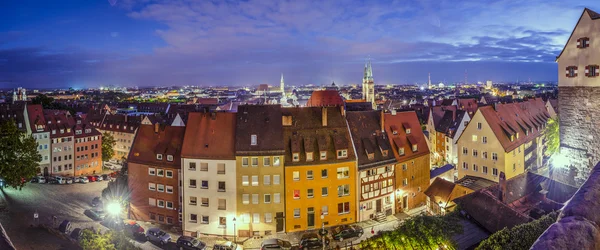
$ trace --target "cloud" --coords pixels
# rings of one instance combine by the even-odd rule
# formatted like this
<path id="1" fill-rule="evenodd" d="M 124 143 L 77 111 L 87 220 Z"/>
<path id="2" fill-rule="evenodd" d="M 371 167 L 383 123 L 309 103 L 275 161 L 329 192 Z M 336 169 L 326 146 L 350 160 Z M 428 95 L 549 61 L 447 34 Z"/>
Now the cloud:
<path id="1" fill-rule="evenodd" d="M 232 1 L 154 0 L 119 0 L 116 5 L 122 13 L 134 21 L 158 24 L 154 32 L 166 44 L 154 48 L 151 54 L 135 54 L 119 59 L 117 50 L 107 53 L 91 52 L 84 49 L 50 55 L 40 55 L 46 48 L 39 48 L 35 51 L 0 51 L 0 66 L 3 54 L 21 53 L 23 63 L 10 66 L 9 76 L 19 79 L 19 73 L 34 72 L 33 76 L 54 73 L 72 81 L 89 83 L 108 82 L 127 85 L 177 85 L 190 84 L 219 85 L 277 83 L 280 71 L 285 73 L 291 84 L 326 83 L 357 83 L 362 75 L 362 65 L 367 57 L 373 58 L 377 80 L 388 83 L 410 83 L 426 78 L 427 72 L 434 72 L 448 81 L 462 81 L 464 70 L 486 72 L 492 80 L 515 80 L 519 77 L 543 80 L 556 80 L 554 58 L 560 51 L 583 8 L 560 5 L 557 0 L 510 1 L 506 0 L 484 2 L 477 0 L 458 1 L 450 0 L 390 1 L 319 1 L 315 0 L 293 1 L 262 0 Z M 110 36 L 117 37 L 120 33 L 113 32 Z M 58 63 L 47 63 L 52 60 Z"/>

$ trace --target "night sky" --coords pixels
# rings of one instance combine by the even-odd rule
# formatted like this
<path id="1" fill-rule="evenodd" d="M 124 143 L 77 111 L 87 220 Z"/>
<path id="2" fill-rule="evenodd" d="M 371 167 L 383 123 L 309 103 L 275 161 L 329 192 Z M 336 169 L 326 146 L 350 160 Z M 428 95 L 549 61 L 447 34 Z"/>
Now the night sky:
<path id="1" fill-rule="evenodd" d="M 344 1 L 302 0 L 286 1 L 264 0 L 253 1 L 99 0 L 0 0 L 0 88 L 26 87 L 33 88 L 120 86 L 239 85 L 278 84 L 282 72 L 288 85 L 317 84 L 353 84 L 361 82 L 365 60 L 372 57 L 375 84 L 410 84 L 427 81 L 427 73 L 431 72 L 432 82 L 463 81 L 467 69 L 469 82 L 490 80 L 499 81 L 557 81 L 557 67 L 554 61 L 585 7 L 600 11 L 600 1 L 511 0 L 501 1 L 467 0 Z"/>

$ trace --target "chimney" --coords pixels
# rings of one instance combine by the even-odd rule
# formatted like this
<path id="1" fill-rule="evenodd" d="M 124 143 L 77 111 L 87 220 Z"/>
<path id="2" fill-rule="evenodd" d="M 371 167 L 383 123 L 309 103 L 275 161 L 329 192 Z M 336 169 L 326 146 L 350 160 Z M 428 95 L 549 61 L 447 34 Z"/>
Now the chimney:
<path id="1" fill-rule="evenodd" d="M 340 112 L 343 117 L 345 117 L 346 113 L 345 108 L 345 104 L 343 105 L 338 106 L 340 107 Z"/>
<path id="2" fill-rule="evenodd" d="M 322 107 L 322 125 L 323 127 L 327 127 L 327 107 Z"/>
<path id="3" fill-rule="evenodd" d="M 396 115 L 397 111 L 394 109 L 391 110 L 391 115 L 394 116 Z"/>
<path id="4" fill-rule="evenodd" d="M 499 198 L 501 202 L 505 203 L 506 201 L 507 186 L 506 181 L 505 173 L 504 172 L 500 172 L 499 177 L 499 185 L 500 189 Z"/>
<path id="5" fill-rule="evenodd" d="M 157 133 L 159 132 L 159 126 L 160 126 L 158 122 L 157 122 L 153 125 L 155 125 L 154 132 Z"/>
<path id="6" fill-rule="evenodd" d="M 381 117 L 380 122 L 381 128 L 381 132 L 384 133 L 385 129 L 384 131 L 385 126 L 384 123 L 385 119 L 385 115 L 383 110 L 381 110 L 380 113 Z"/>

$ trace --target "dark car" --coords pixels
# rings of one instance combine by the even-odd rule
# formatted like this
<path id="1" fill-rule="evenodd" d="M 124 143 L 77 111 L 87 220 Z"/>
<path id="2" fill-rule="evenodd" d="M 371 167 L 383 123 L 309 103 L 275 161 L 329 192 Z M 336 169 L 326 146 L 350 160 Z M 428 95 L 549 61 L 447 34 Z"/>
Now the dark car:
<path id="1" fill-rule="evenodd" d="M 267 239 L 267 240 L 262 241 L 260 250 L 287 250 L 291 249 L 291 243 L 288 241 L 283 240 L 279 239 Z"/>
<path id="2" fill-rule="evenodd" d="M 99 213 L 97 212 L 99 211 L 95 211 L 87 209 L 87 210 L 84 211 L 84 214 L 92 219 L 92 220 L 97 221 L 102 221 L 103 219 L 103 215 Z"/>
<path id="3" fill-rule="evenodd" d="M 335 240 L 342 241 L 345 239 L 347 239 L 356 237 L 360 237 L 364 234 L 362 233 L 364 232 L 362 228 L 356 225 L 345 225 L 334 228 L 332 231 L 332 238 Z"/>
<path id="4" fill-rule="evenodd" d="M 103 204 L 101 198 L 99 197 L 94 197 L 91 203 L 92 208 L 93 207 L 102 207 Z"/>
<path id="5" fill-rule="evenodd" d="M 316 233 L 309 233 L 303 235 L 299 243 L 299 248 L 302 249 L 322 248 L 323 246 L 323 241 L 324 239 L 325 246 L 329 246 L 330 240 L 326 237 L 322 240 L 321 236 Z"/>
<path id="6" fill-rule="evenodd" d="M 71 224 L 69 220 L 64 220 L 59 226 L 59 231 L 63 233 L 68 234 L 71 232 L 72 228 Z"/>
<path id="7" fill-rule="evenodd" d="M 207 245 L 203 242 L 202 242 L 195 238 L 188 236 L 180 236 L 176 242 L 177 247 L 181 250 L 181 249 L 192 250 L 205 250 Z"/>
<path id="8" fill-rule="evenodd" d="M 105 181 L 109 181 L 113 178 L 111 176 L 107 174 L 103 174 L 102 177 L 103 180 Z"/>
<path id="9" fill-rule="evenodd" d="M 139 236 L 145 237 L 145 229 L 136 222 L 134 221 L 127 221 L 125 222 L 124 223 L 124 227 L 125 231 L 129 233 L 135 238 L 141 237 Z"/>
<path id="10" fill-rule="evenodd" d="M 75 240 L 78 241 L 80 238 L 83 232 L 84 231 L 80 228 L 76 228 L 70 233 L 70 237 Z"/>

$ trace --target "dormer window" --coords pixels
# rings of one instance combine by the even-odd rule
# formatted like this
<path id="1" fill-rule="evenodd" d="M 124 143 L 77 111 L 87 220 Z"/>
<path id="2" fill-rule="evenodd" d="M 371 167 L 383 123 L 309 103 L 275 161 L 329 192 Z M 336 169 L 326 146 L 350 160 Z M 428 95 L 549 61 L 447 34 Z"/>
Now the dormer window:
<path id="1" fill-rule="evenodd" d="M 374 153 L 369 154 L 368 152 L 367 155 L 369 160 L 373 160 L 374 158 Z"/>
<path id="2" fill-rule="evenodd" d="M 52 130 L 52 134 L 56 134 L 56 130 Z"/>
<path id="3" fill-rule="evenodd" d="M 320 160 L 326 160 L 327 158 L 327 151 L 320 151 Z"/>
<path id="4" fill-rule="evenodd" d="M 252 136 L 251 134 L 251 144 L 252 146 L 256 146 L 257 144 L 257 135 L 253 134 Z"/>
<path id="5" fill-rule="evenodd" d="M 388 150 L 381 150 L 383 156 L 386 157 L 388 156 Z"/>
<path id="6" fill-rule="evenodd" d="M 517 131 L 516 135 L 516 139 L 519 139 L 519 133 Z"/>
<path id="7" fill-rule="evenodd" d="M 586 48 L 590 46 L 589 38 L 587 37 L 582 37 L 584 38 L 579 38 L 577 41 L 577 48 Z"/>
<path id="8" fill-rule="evenodd" d="M 81 120 L 77 120 L 77 124 L 81 124 Z"/>
<path id="9" fill-rule="evenodd" d="M 415 152 L 419 149 L 418 148 L 417 146 L 419 145 L 416 144 L 414 145 L 412 145 L 412 151 Z"/>
<path id="10" fill-rule="evenodd" d="M 71 131 L 71 129 L 69 128 L 67 128 L 67 133 L 70 133 Z"/>
<path id="11" fill-rule="evenodd" d="M 349 157 L 347 155 L 347 150 L 345 149 L 341 150 L 338 150 L 337 153 L 337 158 L 340 159 Z"/>
<path id="12" fill-rule="evenodd" d="M 61 134 L 64 133 L 64 129 L 60 129 L 60 132 Z"/>
<path id="13" fill-rule="evenodd" d="M 411 133 L 411 129 L 409 128 L 406 129 L 406 134 L 410 134 Z"/>
<path id="14" fill-rule="evenodd" d="M 578 69 L 577 71 L 578 67 L 576 66 L 570 66 L 566 67 L 566 77 L 572 78 L 573 77 L 577 77 Z"/>
<path id="15" fill-rule="evenodd" d="M 309 161 L 313 161 L 313 152 L 306 152 L 306 160 Z"/>
<path id="16" fill-rule="evenodd" d="M 399 148 L 398 151 L 399 155 L 401 156 L 405 155 L 405 151 L 404 148 Z"/>
<path id="17" fill-rule="evenodd" d="M 157 160 L 162 160 L 163 159 L 162 154 L 157 154 L 156 157 Z"/>
<path id="18" fill-rule="evenodd" d="M 594 77 L 598 76 L 600 72 L 599 70 L 599 66 L 597 65 L 587 65 L 585 68 L 585 76 L 590 77 Z"/>
<path id="19" fill-rule="evenodd" d="M 514 141 L 514 135 L 512 135 L 511 134 L 510 139 L 511 142 Z"/>
<path id="20" fill-rule="evenodd" d="M 171 161 L 172 163 L 173 159 L 173 155 L 167 155 L 167 161 Z"/>
<path id="21" fill-rule="evenodd" d="M 293 153 L 293 162 L 298 162 L 299 160 L 299 153 Z"/>
<path id="22" fill-rule="evenodd" d="M 76 134 L 79 135 L 83 134 L 82 133 L 82 130 L 76 130 Z"/>
<path id="23" fill-rule="evenodd" d="M 91 133 L 91 129 L 85 129 L 85 133 Z"/>

